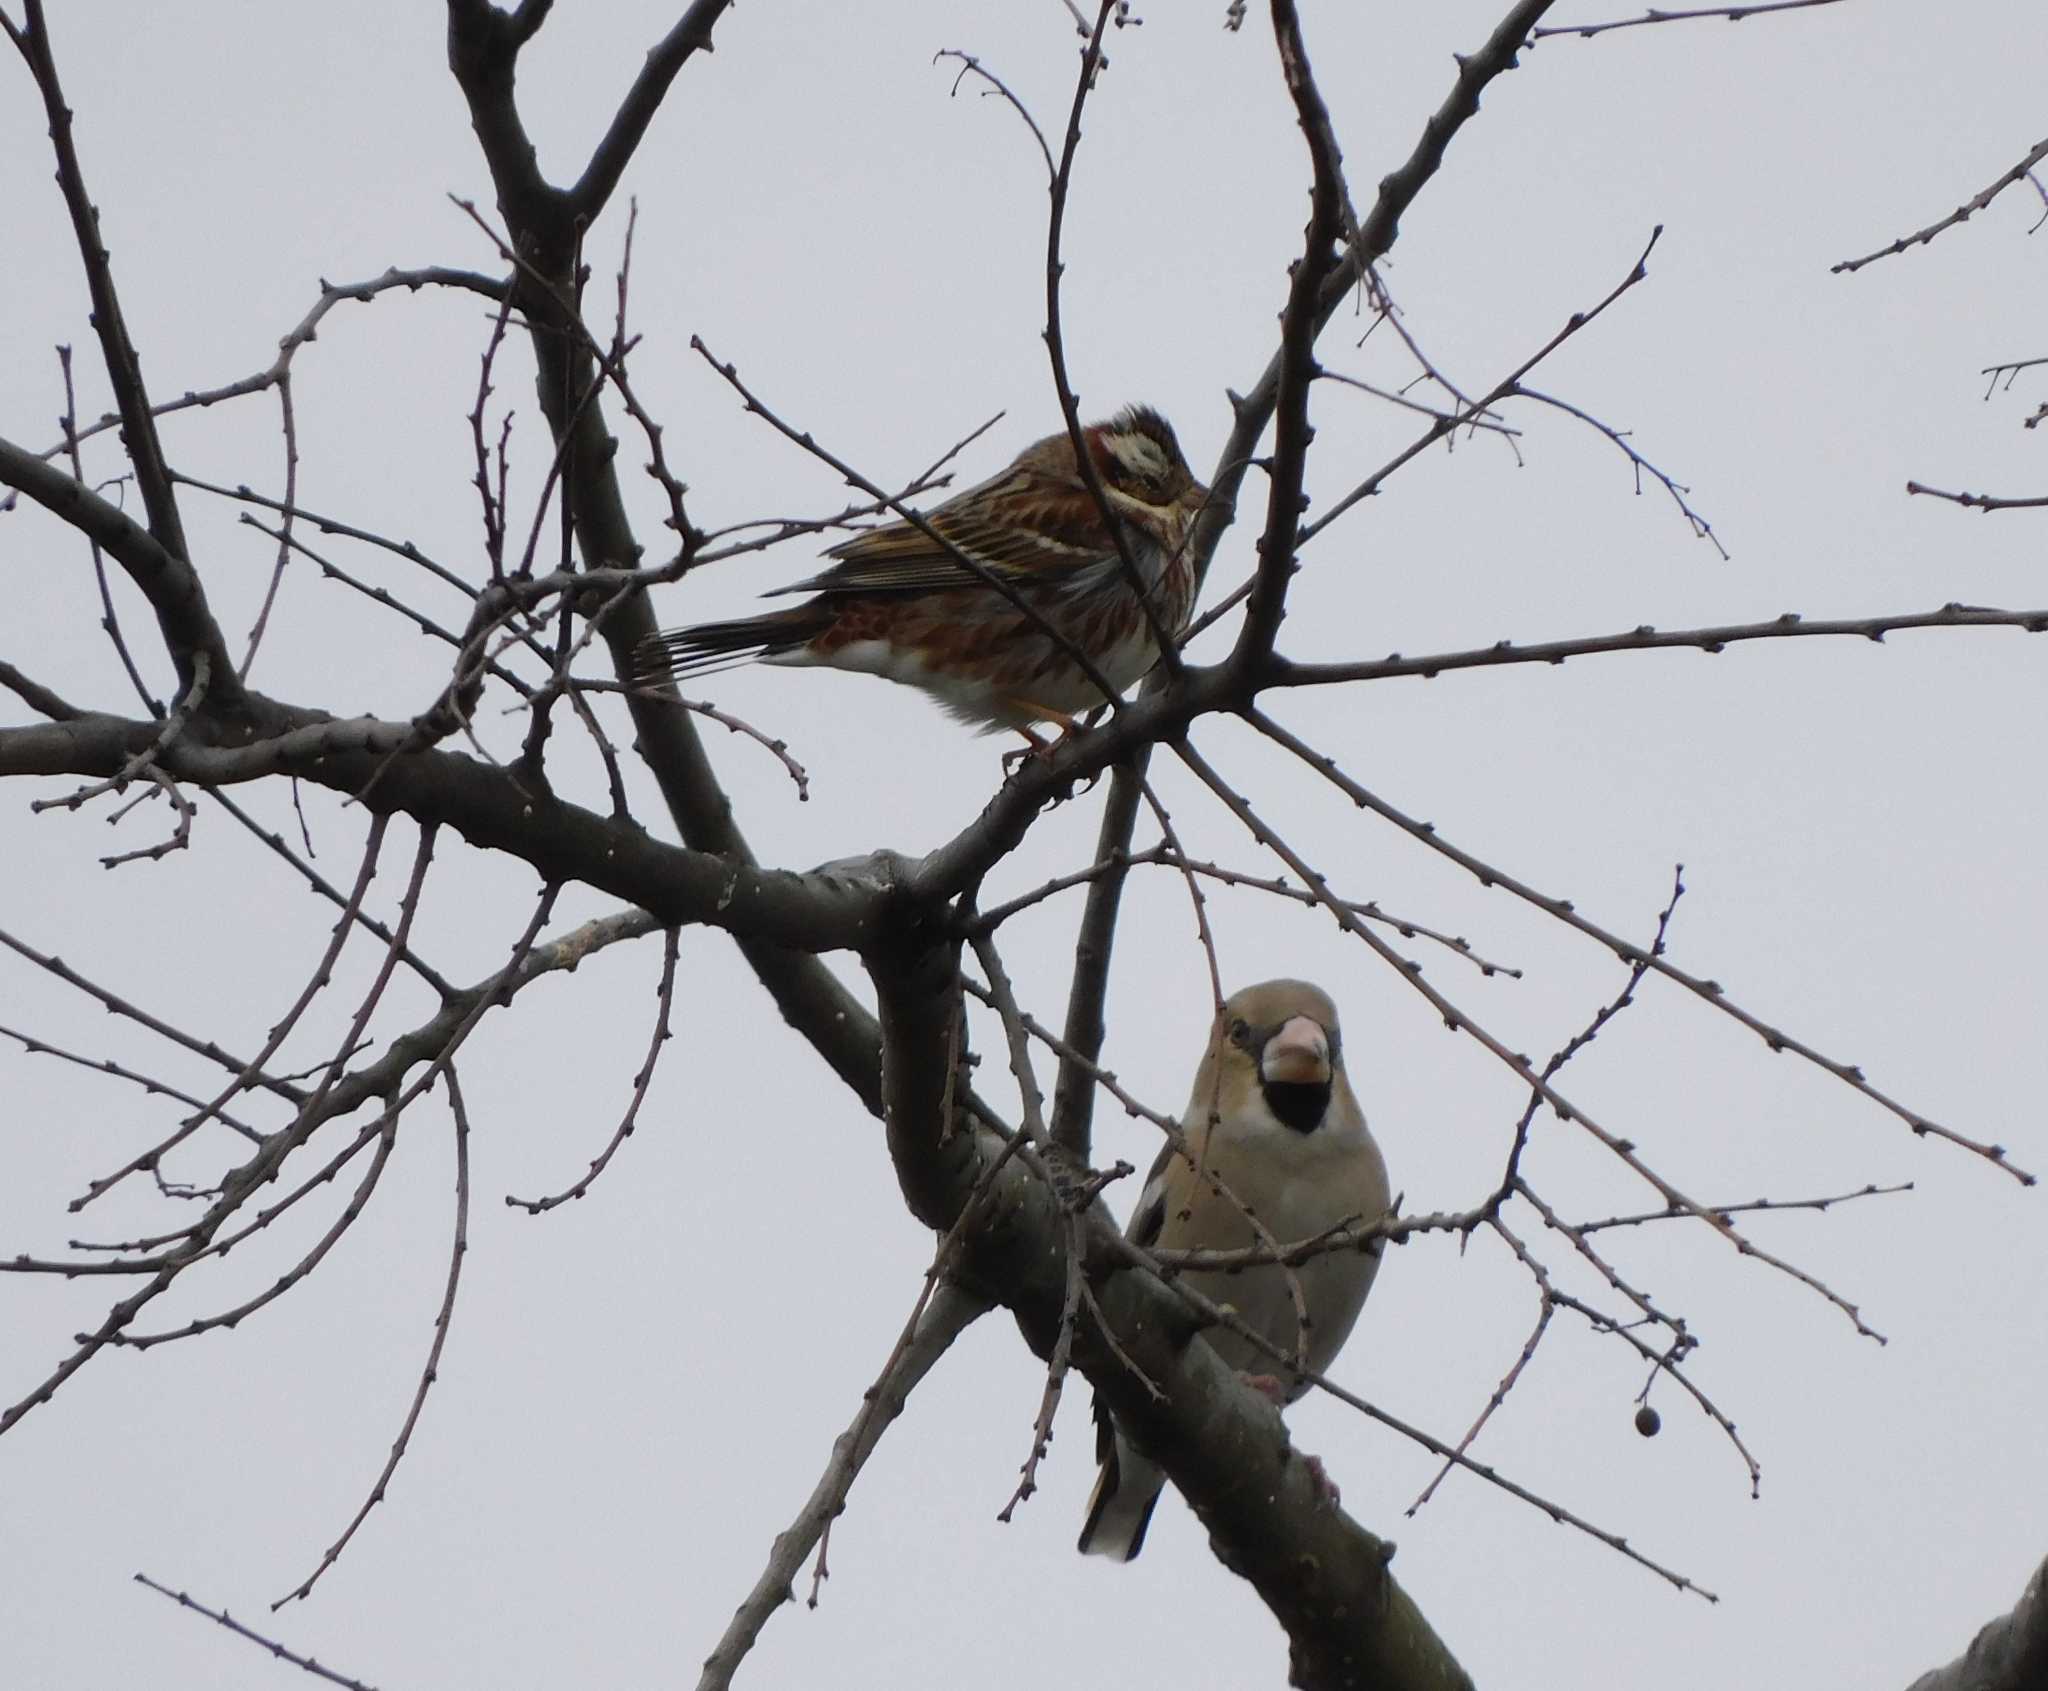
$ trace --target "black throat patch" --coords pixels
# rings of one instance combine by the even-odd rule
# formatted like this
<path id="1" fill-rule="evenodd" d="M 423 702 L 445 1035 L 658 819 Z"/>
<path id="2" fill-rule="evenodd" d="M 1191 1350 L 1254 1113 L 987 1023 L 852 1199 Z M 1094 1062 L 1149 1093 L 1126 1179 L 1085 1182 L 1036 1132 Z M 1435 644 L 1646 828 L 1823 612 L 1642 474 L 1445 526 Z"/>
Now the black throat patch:
<path id="1" fill-rule="evenodd" d="M 1290 1129 L 1303 1134 L 1314 1131 L 1323 1121 L 1331 1096 L 1331 1082 L 1275 1082 L 1261 1080 L 1261 1088 L 1265 1101 L 1275 1117 Z"/>

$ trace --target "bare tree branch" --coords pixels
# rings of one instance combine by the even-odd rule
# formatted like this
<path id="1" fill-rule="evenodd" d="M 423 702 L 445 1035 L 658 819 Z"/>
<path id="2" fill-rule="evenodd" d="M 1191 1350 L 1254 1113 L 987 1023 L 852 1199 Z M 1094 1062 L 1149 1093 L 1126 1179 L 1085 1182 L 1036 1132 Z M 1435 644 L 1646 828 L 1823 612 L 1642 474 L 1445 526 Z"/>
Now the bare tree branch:
<path id="1" fill-rule="evenodd" d="M 303 317 L 279 341 L 279 354 L 270 365 L 247 376 L 203 390 L 188 391 L 176 399 L 153 405 L 151 415 L 160 418 L 193 408 L 204 408 L 271 389 L 288 379 L 293 358 L 299 349 L 317 339 L 320 326 L 335 306 L 344 302 L 368 303 L 398 288 L 413 294 L 430 287 L 466 291 L 497 302 L 507 297 L 508 282 L 456 267 L 430 265 L 404 269 L 392 266 L 375 278 L 351 283 L 319 282 L 319 296 Z M 48 459 L 123 423 L 119 414 L 109 414 L 80 429 L 67 428 L 65 440 L 42 455 Z M 173 482 L 192 480 L 171 471 Z"/>
<path id="2" fill-rule="evenodd" d="M 516 54 L 545 16 L 544 6 L 506 18 L 485 0 L 449 0 L 449 61 L 464 95 L 509 228 L 528 264 L 517 273 L 516 290 L 529 322 L 541 402 L 558 443 L 565 443 L 563 495 L 586 564 L 631 565 L 640 555 L 616 477 L 616 445 L 597 402 L 582 402 L 596 382 L 588 332 L 580 333 L 572 303 L 576 254 L 589 213 L 606 199 L 678 69 L 699 46 L 709 46 L 708 30 L 725 8 L 721 0 L 696 0 L 656 50 L 576 189 L 566 194 L 546 186 L 512 94 Z M 873 1017 L 816 958 L 799 949 L 749 939 L 741 949 L 782 1013 L 871 1111 L 879 1108 L 878 1034 Z M 749 868 L 754 860 L 686 712 L 667 707 L 659 695 L 628 697 L 641 751 L 686 844 Z M 634 649 L 654 628 L 644 598 L 634 598 L 609 619 L 605 632 L 618 676 L 629 674 Z M 695 551 L 694 535 L 684 533 L 684 561 Z"/>
<path id="3" fill-rule="evenodd" d="M 1907 1691 L 2034 1691 L 2048 1681 L 2048 1560 L 2037 1568 L 2012 1611 L 1984 1625 L 1961 1658 L 1917 1678 Z"/>
<path id="4" fill-rule="evenodd" d="M 176 614 L 167 614 L 166 600 L 150 593 L 182 688 L 191 685 L 191 659 L 202 650 L 211 658 L 222 703 L 233 703 L 238 692 L 233 666 L 190 567 L 190 554 L 140 366 L 113 279 L 111 256 L 100 236 L 98 208 L 91 201 L 76 147 L 71 110 L 63 94 L 41 0 L 26 0 L 24 25 L 14 39 L 28 65 L 44 107 L 61 190 L 83 264 L 92 305 L 92 321 L 122 421 L 124 437 L 148 518 L 148 534 L 168 562 L 184 566 Z M 49 504 L 42 494 L 17 479 L 8 448 L 0 452 L 0 479 Z"/>
<path id="5" fill-rule="evenodd" d="M 1910 479 L 1906 484 L 1906 492 L 1910 495 L 1922 495 L 1948 501 L 1964 507 L 1986 512 L 2011 509 L 2040 508 L 2048 505 L 2048 496 L 1999 496 L 1971 493 L 1966 491 L 1952 492 L 1931 487 Z"/>
<path id="6" fill-rule="evenodd" d="M 352 1691 L 376 1691 L 369 1684 L 292 1650 L 281 1643 L 235 1620 L 224 1610 L 211 1609 L 186 1593 L 162 1584 L 139 1571 L 133 1576 L 136 1582 L 170 1599 L 181 1607 L 202 1615 L 228 1631 L 258 1645 L 277 1659 L 287 1662 L 313 1676 Z"/>
<path id="7" fill-rule="evenodd" d="M 1852 273 L 1883 258 L 1903 252 L 1913 246 L 1927 244 L 1944 231 L 1965 222 L 1978 211 L 1985 209 L 2007 188 L 2026 178 L 2035 166 L 2048 157 L 2048 138 L 2033 147 L 2023 159 L 1986 188 L 1943 218 L 1911 234 L 1901 237 L 1884 247 L 1858 258 L 1838 262 L 1830 267 L 1833 274 Z"/>
<path id="8" fill-rule="evenodd" d="M 706 923 L 750 940 L 814 951 L 860 946 L 872 931 L 898 867 L 887 853 L 861 865 L 805 875 L 756 868 L 749 862 L 664 844 L 638 830 L 553 797 L 521 790 L 509 774 L 456 752 L 414 750 L 414 725 L 365 718 L 343 723 L 317 713 L 272 707 L 274 731 L 241 746 L 200 744 L 191 732 L 155 756 L 167 776 L 210 789 L 284 773 L 356 797 L 378 813 L 403 811 L 421 824 L 448 824 L 473 844 L 509 852 L 553 878 L 579 880 L 682 924 Z M 160 725 L 92 714 L 63 722 L 0 730 L 0 774 L 113 775 L 156 737 Z"/>
<path id="9" fill-rule="evenodd" d="M 1267 467 L 1270 484 L 1265 528 L 1257 544 L 1257 575 L 1230 663 L 1238 668 L 1254 668 L 1271 653 L 1283 614 L 1287 582 L 1295 574 L 1308 447 L 1313 436 L 1308 414 L 1309 387 L 1315 376 L 1314 344 L 1325 318 L 1320 301 L 1338 268 L 1337 244 L 1348 199 L 1339 150 L 1329 113 L 1314 79 L 1293 0 L 1273 0 L 1272 16 L 1283 77 L 1307 145 L 1312 168 L 1311 208 L 1301 256 L 1295 261 L 1281 321 L 1280 349 L 1276 355 L 1274 393 L 1275 445 Z"/>
<path id="10" fill-rule="evenodd" d="M 1531 45 L 1547 37 L 1572 36 L 1589 39 L 1612 31 L 1657 24 L 1712 19 L 1739 22 L 1753 16 L 1835 4 L 1838 0 L 1763 0 L 1763 3 L 1673 10 L 1649 8 L 1640 16 L 1608 22 L 1540 27 L 1530 32 Z"/>
<path id="11" fill-rule="evenodd" d="M 611 125 L 595 149 L 580 179 L 568 193 L 571 212 L 586 223 L 594 221 L 610 198 L 673 81 L 693 54 L 713 52 L 712 33 L 731 0 L 693 0 L 669 32 L 649 51 L 638 76 L 616 110 Z"/>
<path id="12" fill-rule="evenodd" d="M 989 1308 L 986 1303 L 954 1284 L 942 1282 L 920 1302 L 877 1380 L 863 1395 L 862 1408 L 833 1445 L 830 1461 L 794 1521 L 775 1540 L 766 1566 L 703 1665 L 697 1691 L 725 1691 L 768 1620 L 783 1604 L 794 1600 L 792 1582 L 831 1520 L 842 1512 L 853 1481 L 914 1390 L 962 1331 Z"/>
<path id="13" fill-rule="evenodd" d="M 2048 631 L 2048 608 L 2008 609 L 1950 603 L 1933 610 L 1839 619 L 1808 618 L 1792 611 L 1765 621 L 1661 631 L 1644 624 L 1626 632 L 1524 644 L 1501 640 L 1489 646 L 1408 658 L 1395 654 L 1385 659 L 1321 664 L 1282 662 L 1268 684 L 1276 687 L 1313 686 L 1401 677 L 1432 678 L 1457 671 L 1523 664 L 1560 664 L 1572 658 L 1638 651 L 1688 649 L 1716 655 L 1733 645 L 1762 641 L 1851 638 L 1882 644 L 1888 634 L 1902 630 L 2013 627 L 2032 634 Z"/>
<path id="14" fill-rule="evenodd" d="M 235 703 L 240 690 L 232 658 L 210 609 L 200 578 L 181 550 L 166 545 L 156 533 L 141 526 L 67 474 L 10 441 L 0 440 L 0 483 L 18 489 L 101 548 L 119 564 L 152 607 L 177 671 L 181 691 L 191 686 L 194 659 L 203 652 L 210 661 L 215 700 L 223 706 Z M 183 546 L 182 529 L 178 530 L 178 548 Z"/>
<path id="15" fill-rule="evenodd" d="M 1690 974 L 1666 960 L 1643 951 L 1578 914 L 1568 899 L 1549 897 L 1440 837 L 1433 826 L 1409 817 L 1338 770 L 1335 763 L 1262 714 L 1254 710 L 1247 715 L 1261 731 L 1296 754 L 1362 807 L 1371 809 L 1435 851 L 1460 865 L 1486 886 L 1498 886 L 1583 933 L 1627 962 L 1649 957 L 1649 966 L 1757 1034 L 1773 1052 L 1790 1051 L 1830 1074 L 1905 1123 L 1915 1135 L 1939 1137 L 1977 1155 L 2027 1187 L 2035 1184 L 2036 1176 L 2010 1161 L 2004 1145 L 1977 1141 L 1944 1126 L 1871 1086 L 1858 1065 L 1838 1061 L 1742 1008 L 1727 997 L 1719 983 Z M 1340 921 L 1356 920 L 1340 914 Z"/>
<path id="16" fill-rule="evenodd" d="M 1351 289 L 1393 245 L 1402 215 L 1441 167 L 1453 138 L 1478 112 L 1481 92 L 1515 65 L 1528 34 L 1555 0 L 1518 0 L 1477 52 L 1459 56 L 1454 88 L 1428 120 L 1408 160 L 1381 181 L 1375 201 L 1323 283 L 1315 306 L 1317 330 L 1328 323 Z M 1233 520 L 1242 479 L 1277 404 L 1282 357 L 1278 351 L 1244 396 L 1232 395 L 1233 423 L 1209 480 L 1212 496 L 1197 522 L 1192 546 L 1198 596 L 1221 537 Z M 1078 1058 L 1091 1062 L 1100 1055 L 1113 934 L 1124 884 L 1121 875 L 1110 875 L 1091 885 L 1082 930 L 1084 944 L 1070 990 L 1067 1031 Z M 1141 749 L 1110 760 L 1130 764 L 1114 774 L 1094 857 L 1104 863 L 1128 848 L 1139 805 L 1137 783 L 1145 773 L 1148 753 Z M 1055 1091 L 1054 1137 L 1077 1154 L 1085 1154 L 1089 1141 L 1093 1092 L 1064 1061 Z M 1147 696 L 1167 685 L 1163 674 L 1147 682 Z"/>

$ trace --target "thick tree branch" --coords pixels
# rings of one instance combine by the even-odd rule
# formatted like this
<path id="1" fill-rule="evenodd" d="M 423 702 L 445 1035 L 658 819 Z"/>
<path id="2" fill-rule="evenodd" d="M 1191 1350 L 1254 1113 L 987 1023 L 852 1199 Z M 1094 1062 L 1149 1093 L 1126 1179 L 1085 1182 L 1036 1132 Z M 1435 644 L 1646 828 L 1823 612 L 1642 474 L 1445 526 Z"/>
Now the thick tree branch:
<path id="1" fill-rule="evenodd" d="M 66 701 L 63 697 L 26 674 L 11 663 L 0 659 L 0 686 L 12 692 L 33 710 L 53 721 L 73 720 L 87 713 Z"/>
<path id="2" fill-rule="evenodd" d="M 1675 648 L 1714 652 L 1742 642 L 1813 637 L 1855 637 L 1880 643 L 1888 632 L 1916 628 L 2014 627 L 2030 632 L 2048 631 L 2048 609 L 2006 609 L 1951 604 L 1935 610 L 1851 619 L 1803 619 L 1792 612 L 1767 621 L 1664 631 L 1642 626 L 1630 631 L 1520 646 L 1507 642 L 1467 650 L 1353 663 L 1307 664 L 1274 658 L 1257 677 L 1238 676 L 1226 665 L 1187 668 L 1169 687 L 1150 689 L 1116 718 L 1085 734 L 1064 737 L 1050 756 L 1031 760 L 996 794 L 977 819 L 914 866 L 903 890 L 911 896 L 935 904 L 969 887 L 1017 845 L 1044 806 L 1081 781 L 1110 768 L 1118 774 L 1094 861 L 1109 864 L 1128 849 L 1128 829 L 1112 841 L 1125 763 L 1155 744 L 1172 739 L 1202 714 L 1245 711 L 1264 690 L 1400 677 L 1431 677 L 1448 671 L 1525 663 L 1557 664 L 1578 656 Z M 1101 914 L 1092 908 L 1086 921 L 1111 923 L 1114 902 L 1105 897 Z M 1132 779 L 1130 805 L 1137 807 L 1139 787 Z M 1107 969 L 1106 947 L 1099 968 Z"/>
<path id="3" fill-rule="evenodd" d="M 2012 1611 L 1984 1625 L 1963 1655 L 1945 1667 L 1927 1672 L 1914 1681 L 1907 1691 L 2037 1691 L 2048 1682 L 2048 1560 L 2037 1568 Z"/>
<path id="4" fill-rule="evenodd" d="M 1295 557 L 1303 505 L 1307 455 L 1314 433 L 1308 418 L 1309 389 L 1316 376 L 1315 343 L 1326 317 L 1320 308 L 1324 290 L 1338 264 L 1337 247 L 1346 200 L 1340 152 L 1326 106 L 1316 86 L 1292 0 L 1272 0 L 1273 23 L 1283 76 L 1307 145 L 1312 167 L 1311 209 L 1300 258 L 1296 260 L 1282 317 L 1274 408 L 1277 435 L 1268 467 L 1270 486 L 1265 527 L 1259 541 L 1256 577 L 1231 663 L 1253 669 L 1271 654 L 1284 613 L 1287 585 L 1298 568 Z"/>
<path id="5" fill-rule="evenodd" d="M 1072 1362 L 1157 1458 L 1207 1527 L 1219 1560 L 1252 1583 L 1290 1635 L 1292 1683 L 1318 1691 L 1441 1691 L 1470 1683 L 1387 1569 L 1392 1549 L 1331 1506 L 1271 1405 L 1243 1385 L 1207 1344 L 1194 1344 L 1198 1323 L 1185 1303 L 1150 1273 L 1127 1266 L 1120 1234 L 1099 1202 L 1081 1217 L 1088 1256 L 1103 1272 L 1095 1294 L 1103 1325 L 1083 1320 L 1073 1339 Z M 953 1104 L 958 1008 L 955 951 L 938 945 L 870 962 L 885 1032 L 889 1139 L 900 1182 L 916 1214 L 936 1229 L 947 1229 L 985 1184 L 986 1218 L 964 1239 L 963 1281 L 1009 1308 L 1038 1354 L 1051 1354 L 1066 1310 L 1071 1217 L 1050 1183 L 1022 1156 L 989 1173 L 1003 1148 L 992 1135 L 973 1129 Z"/>
<path id="6" fill-rule="evenodd" d="M 16 38 L 43 101 L 57 164 L 57 177 L 86 274 L 94 326 L 123 426 L 123 436 L 148 518 L 148 532 L 167 556 L 189 564 L 190 554 L 136 351 L 131 341 L 112 274 L 111 256 L 100 237 L 98 208 L 92 204 L 74 141 L 71 112 L 63 97 L 41 0 L 27 0 L 24 27 Z M 190 686 L 192 656 L 203 649 L 212 658 L 217 698 L 231 704 L 239 691 L 236 673 L 194 577 L 179 616 L 167 619 L 163 602 L 151 594 L 182 688 Z M 0 471 L 0 478 L 47 503 L 15 477 Z"/>
<path id="7" fill-rule="evenodd" d="M 478 143 L 492 174 L 501 207 L 515 228 L 530 222 L 550 206 L 559 211 L 561 196 L 542 179 L 535 148 L 519 115 L 513 91 L 518 53 L 545 20 L 546 8 L 521 8 L 519 15 L 502 13 L 490 0 L 448 0 L 447 54 L 449 66 L 466 98 Z"/>
<path id="8" fill-rule="evenodd" d="M 965 829 L 917 863 L 904 890 L 916 897 L 936 901 L 970 888 L 1020 842 L 1042 809 L 1077 783 L 1127 760 L 1135 751 L 1176 735 L 1198 716 L 1216 710 L 1235 709 L 1249 690 L 1223 667 L 1185 668 L 1180 678 L 1164 689 L 1147 689 L 1136 702 L 1099 727 L 1084 734 L 1063 736 L 1047 756 L 1030 758 Z"/>
<path id="9" fill-rule="evenodd" d="M 1089 1161 L 1093 1102 L 1096 1088 L 1094 1065 L 1105 1041 L 1108 975 L 1123 887 L 1129 871 L 1128 844 L 1142 797 L 1144 770 L 1150 750 L 1142 747 L 1115 770 L 1099 827 L 1095 862 L 1103 868 L 1090 885 L 1076 937 L 1064 1032 L 1067 1052 L 1061 1056 L 1055 1082 L 1050 1133 L 1054 1142 L 1082 1165 Z"/>
<path id="10" fill-rule="evenodd" d="M 449 0 L 449 57 L 469 108 L 516 249 L 527 262 L 518 272 L 516 292 L 530 326 L 540 400 L 558 445 L 564 496 L 585 565 L 632 565 L 642 554 L 628 518 L 616 471 L 617 446 L 593 387 L 599 380 L 591 340 L 574 311 L 576 262 L 590 207 L 545 185 L 514 100 L 514 62 L 539 21 L 508 18 L 482 0 Z M 873 1017 L 815 957 L 773 945 L 748 943 L 742 951 L 790 1026 L 800 1032 L 871 1111 L 880 1108 L 878 1034 Z M 628 692 L 637 749 L 654 775 L 685 844 L 750 867 L 754 860 L 687 712 L 659 693 Z M 658 47 L 577 190 L 602 204 L 680 64 L 701 45 L 724 5 L 699 0 Z M 619 676 L 630 673 L 633 650 L 655 627 L 643 593 L 611 608 L 603 628 Z M 698 537 L 683 532 L 686 553 Z"/>
<path id="11" fill-rule="evenodd" d="M 872 942 L 899 866 L 889 854 L 804 874 L 758 868 L 749 862 L 665 843 L 632 826 L 522 786 L 507 772 L 458 752 L 414 750 L 415 724 L 371 719 L 337 720 L 316 712 L 287 709 L 252 693 L 244 701 L 262 714 L 265 732 L 252 740 L 209 741 L 203 717 L 154 759 L 170 778 L 205 787 L 231 786 L 275 775 L 293 776 L 356 798 L 375 813 L 403 812 L 422 824 L 446 824 L 475 845 L 519 857 L 549 881 L 578 881 L 638 905 L 670 925 L 709 925 L 755 942 L 810 951 L 859 948 Z M 0 779 L 10 775 L 113 776 L 162 732 L 157 723 L 91 714 L 67 721 L 0 729 Z"/>
<path id="12" fill-rule="evenodd" d="M 12 442 L 0 438 L 0 483 L 18 489 L 112 556 L 151 604 L 176 668 L 181 692 L 191 686 L 196 658 L 203 653 L 209 661 L 211 697 L 216 705 L 231 705 L 242 691 L 222 633 L 212 614 L 198 574 L 184 554 L 182 532 L 172 547 L 63 470 Z M 132 440 L 132 430 L 124 421 L 124 430 Z"/>
<path id="13" fill-rule="evenodd" d="M 1477 113 L 1482 90 L 1515 66 L 1523 42 L 1555 0 L 1520 0 L 1475 53 L 1460 57 L 1454 88 L 1429 120 L 1408 159 L 1381 182 L 1374 204 L 1320 286 L 1313 320 L 1318 334 L 1365 273 L 1393 246 L 1401 216 L 1443 163 L 1453 137 Z M 1198 595 L 1222 536 L 1232 522 L 1243 478 L 1278 401 L 1284 345 L 1246 395 L 1232 395 L 1233 423 L 1209 480 L 1213 496 L 1198 521 L 1191 543 Z M 1077 1060 L 1091 1064 L 1100 1054 L 1113 936 L 1124 878 L 1113 873 L 1091 885 L 1082 932 L 1099 940 L 1082 953 L 1070 989 L 1067 1029 Z M 1116 769 L 1097 844 L 1096 861 L 1105 862 L 1128 850 L 1148 758 L 1145 741 L 1123 759 L 1130 767 Z M 1082 1152 L 1089 1142 L 1093 1089 L 1074 1062 L 1064 1058 L 1055 1094 L 1054 1135 L 1059 1143 Z M 1146 684 L 1146 697 L 1158 692 L 1168 680 L 1162 672 Z"/>
<path id="14" fill-rule="evenodd" d="M 652 49 L 581 176 L 568 195 L 571 210 L 588 224 L 603 211 L 676 75 L 695 52 L 713 52 L 712 33 L 732 0 L 694 0 L 668 34 Z"/>

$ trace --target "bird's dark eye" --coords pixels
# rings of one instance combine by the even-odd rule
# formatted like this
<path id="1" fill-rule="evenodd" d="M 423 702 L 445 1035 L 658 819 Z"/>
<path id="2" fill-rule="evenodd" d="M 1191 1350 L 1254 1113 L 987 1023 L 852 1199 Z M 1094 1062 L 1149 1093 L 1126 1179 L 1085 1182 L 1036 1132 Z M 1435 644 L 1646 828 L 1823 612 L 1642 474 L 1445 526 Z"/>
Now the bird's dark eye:
<path id="1" fill-rule="evenodd" d="M 1242 1018 L 1234 1018 L 1230 1024 L 1228 1032 L 1232 1042 L 1240 1047 L 1248 1046 L 1250 1042 L 1250 1029 L 1248 1023 Z"/>
<path id="2" fill-rule="evenodd" d="M 1126 427 L 1106 429 L 1098 436 L 1103 449 L 1098 456 L 1105 480 L 1125 490 L 1141 494 L 1163 494 L 1171 473 L 1171 461 L 1157 442 L 1140 429 Z"/>
<path id="3" fill-rule="evenodd" d="M 1142 493 L 1157 491 L 1158 477 L 1123 462 L 1112 453 L 1107 464 L 1106 481 L 1111 485 L 1127 492 Z"/>

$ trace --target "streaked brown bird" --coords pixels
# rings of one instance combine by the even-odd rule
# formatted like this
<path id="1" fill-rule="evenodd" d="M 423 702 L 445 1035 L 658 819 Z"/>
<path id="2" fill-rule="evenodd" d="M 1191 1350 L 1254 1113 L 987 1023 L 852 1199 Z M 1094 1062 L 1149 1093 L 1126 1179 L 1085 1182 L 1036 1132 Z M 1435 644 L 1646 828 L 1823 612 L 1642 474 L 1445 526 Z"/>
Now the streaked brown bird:
<path id="1" fill-rule="evenodd" d="M 1070 435 L 1061 432 L 1032 444 L 998 475 L 936 507 L 923 521 L 943 543 L 906 520 L 875 528 L 829 550 L 834 567 L 776 592 L 813 594 L 803 604 L 758 616 L 693 625 L 652 636 L 638 651 L 638 678 L 691 675 L 752 658 L 783 665 L 821 665 L 880 676 L 924 690 L 954 716 L 995 732 L 1048 721 L 1064 724 L 1105 702 L 1103 693 L 1048 630 L 1057 630 L 1119 694 L 1149 672 L 1159 656 L 1152 623 L 1119 557 L 1115 538 L 1079 469 Z M 1169 423 L 1150 407 L 1132 406 L 1081 434 L 1160 627 L 1176 637 L 1187 625 L 1194 598 L 1192 528 L 1209 492 L 1193 478 Z M 978 578 L 947 547 L 951 546 L 1012 589 L 1027 611 Z"/>
<path id="2" fill-rule="evenodd" d="M 1166 1145 L 1153 1166 L 1126 1233 L 1136 1244 L 1165 1249 L 1240 1249 L 1264 1242 L 1244 1212 L 1249 1209 L 1272 1242 L 1289 1246 L 1347 1224 L 1371 1224 L 1388 1213 L 1391 1194 L 1384 1162 L 1346 1076 L 1336 1010 L 1326 993 L 1305 981 L 1280 979 L 1245 988 L 1228 1000 L 1217 1018 L 1181 1124 L 1189 1155 Z M 1078 1544 L 1080 1551 L 1127 1561 L 1137 1557 L 1166 1476 L 1126 1435 L 1097 1401 L 1099 1475 Z M 1308 1317 L 1303 1362 L 1314 1373 L 1324 1372 L 1350 1334 L 1379 1268 L 1378 1251 L 1347 1248 L 1314 1255 L 1293 1270 Z M 1269 1263 L 1232 1272 L 1186 1270 L 1182 1282 L 1218 1305 L 1231 1305 L 1248 1326 L 1290 1358 L 1302 1333 L 1286 1269 Z M 1300 1374 L 1229 1329 L 1212 1326 L 1201 1336 L 1226 1362 L 1278 1401 L 1292 1402 L 1308 1388 Z"/>

